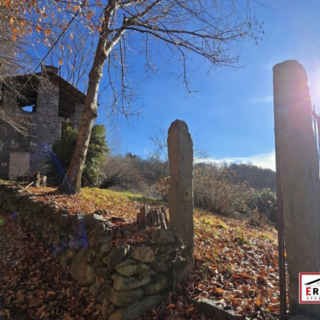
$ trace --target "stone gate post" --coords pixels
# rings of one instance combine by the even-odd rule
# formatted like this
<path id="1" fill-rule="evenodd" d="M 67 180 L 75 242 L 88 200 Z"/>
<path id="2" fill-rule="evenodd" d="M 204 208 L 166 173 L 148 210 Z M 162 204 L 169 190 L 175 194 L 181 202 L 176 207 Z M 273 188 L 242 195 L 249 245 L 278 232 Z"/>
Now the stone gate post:
<path id="1" fill-rule="evenodd" d="M 299 272 L 320 272 L 320 241 L 319 170 L 319 160 L 314 132 L 312 127 L 311 106 L 311 100 L 307 83 L 307 76 L 303 66 L 296 61 L 292 60 L 275 65 L 273 69 L 275 128 L 275 132 L 277 163 L 283 206 L 283 215 L 284 235 L 289 277 L 289 291 L 290 313 L 294 315 L 300 314 L 320 320 L 320 304 L 299 304 Z"/>
<path id="2" fill-rule="evenodd" d="M 168 132 L 168 150 L 170 170 L 169 206 L 169 211 L 170 217 L 169 228 L 175 231 L 179 245 L 185 248 L 185 257 L 186 261 L 181 266 L 180 270 L 177 270 L 176 278 L 178 282 L 182 280 L 194 266 L 193 254 L 194 236 L 193 211 L 193 143 L 186 123 L 180 120 L 176 120 L 171 125 Z"/>

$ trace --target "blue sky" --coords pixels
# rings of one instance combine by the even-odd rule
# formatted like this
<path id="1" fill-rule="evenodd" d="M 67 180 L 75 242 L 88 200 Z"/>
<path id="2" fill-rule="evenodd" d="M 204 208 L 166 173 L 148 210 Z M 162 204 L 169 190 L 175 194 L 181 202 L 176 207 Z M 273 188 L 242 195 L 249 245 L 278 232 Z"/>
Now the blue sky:
<path id="1" fill-rule="evenodd" d="M 238 65 L 244 67 L 239 69 L 224 67 L 214 67 L 208 76 L 206 65 L 202 66 L 191 76 L 191 86 L 199 92 L 187 98 L 187 92 L 177 79 L 166 74 L 165 69 L 159 68 L 159 75 L 151 77 L 140 89 L 141 98 L 138 103 L 142 106 L 141 118 L 137 119 L 132 118 L 129 126 L 123 118 L 119 120 L 117 133 L 121 140 L 121 152 L 131 152 L 142 157 L 147 157 L 147 150 L 152 147 L 148 137 L 156 131 L 155 127 L 161 127 L 167 130 L 172 122 L 176 119 L 184 120 L 187 124 L 195 145 L 207 151 L 211 160 L 235 162 L 250 162 L 262 167 L 275 169 L 274 152 L 272 67 L 276 64 L 288 60 L 294 59 L 299 61 L 305 68 L 308 74 L 311 93 L 313 102 L 316 106 L 320 106 L 320 81 L 320 0 L 265 0 L 266 6 L 260 6 L 256 11 L 258 19 L 265 22 L 264 27 L 265 32 L 264 39 L 256 46 L 253 41 L 248 40 L 244 44 Z M 104 114 L 102 109 L 98 121 L 104 124 Z"/>

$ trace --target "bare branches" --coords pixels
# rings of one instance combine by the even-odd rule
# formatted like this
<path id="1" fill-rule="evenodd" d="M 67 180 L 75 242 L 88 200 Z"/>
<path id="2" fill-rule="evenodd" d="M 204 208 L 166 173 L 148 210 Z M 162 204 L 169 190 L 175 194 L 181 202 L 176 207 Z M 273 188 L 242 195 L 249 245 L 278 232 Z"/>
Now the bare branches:
<path id="1" fill-rule="evenodd" d="M 112 111 L 118 110 L 127 116 L 131 114 L 130 103 L 134 95 L 134 85 L 146 75 L 137 67 L 138 78 L 131 78 L 135 70 L 135 58 L 141 63 L 144 56 L 147 67 L 152 65 L 150 52 L 162 58 L 162 62 L 154 60 L 160 64 L 180 63 L 179 76 L 189 93 L 193 90 L 189 85 L 189 65 L 196 60 L 197 65 L 207 60 L 211 66 L 231 65 L 238 61 L 238 54 L 244 39 L 249 38 L 257 41 L 263 32 L 260 25 L 252 14 L 250 4 L 252 0 L 107 0 L 103 2 L 99 0 L 42 0 L 43 6 L 39 6 L 37 1 L 33 1 L 36 15 L 34 31 L 43 37 L 44 44 L 56 46 L 59 42 L 60 54 L 56 48 L 48 50 L 59 54 L 59 64 L 62 65 L 64 61 L 79 64 L 78 73 L 72 70 L 70 79 L 75 83 L 79 83 L 75 76 L 81 77 L 86 69 L 88 76 L 86 100 L 83 111 L 80 132 L 75 150 L 62 191 L 66 188 L 68 178 L 75 192 L 79 192 L 81 177 L 93 123 L 98 111 L 98 97 L 105 70 L 108 76 L 104 84 L 105 92 L 113 97 Z M 77 37 L 76 30 L 81 30 L 81 36 L 92 39 L 85 58 L 78 59 L 73 47 L 68 47 L 68 38 Z M 18 0 L 22 10 L 26 7 L 24 1 Z M 87 46 L 77 42 L 83 49 Z M 31 16 L 32 10 L 26 10 Z M 200 63 L 196 56 L 202 58 Z M 69 51 L 63 50 L 67 46 Z M 53 62 L 57 56 L 53 56 Z M 91 67 L 88 61 L 92 61 Z"/>
<path id="2" fill-rule="evenodd" d="M 32 125 L 27 116 L 26 116 L 19 112 L 18 108 L 7 110 L 9 109 L 0 108 L 0 118 L 3 122 L 7 124 L 16 131 L 20 133 L 21 135 L 25 136 L 29 136 L 29 129 L 31 125 Z"/>
<path id="3" fill-rule="evenodd" d="M 105 70 L 108 77 L 102 80 L 102 92 L 113 96 L 112 110 L 123 112 L 129 110 L 133 91 L 137 90 L 139 82 L 149 75 L 149 71 L 156 72 L 156 66 L 161 64 L 169 66 L 172 62 L 172 58 L 177 58 L 173 63 L 179 62 L 181 68 L 178 75 L 189 93 L 192 91 L 189 81 L 190 75 L 190 68 L 196 55 L 203 59 L 200 63 L 208 61 L 208 67 L 215 66 L 234 66 L 238 61 L 243 39 L 250 38 L 256 42 L 263 34 L 262 25 L 256 19 L 253 12 L 256 2 L 249 0 L 119 0 L 109 0 L 103 5 L 100 1 L 92 0 L 81 1 L 77 0 L 54 1 L 46 0 L 55 5 L 57 18 L 67 20 L 67 15 L 74 16 L 81 4 L 85 4 L 81 9 L 81 14 L 74 19 L 72 32 L 67 32 L 61 42 L 61 53 L 57 48 L 56 53 L 65 64 L 62 70 L 68 69 L 68 78 L 75 84 L 83 84 L 83 75 L 90 72 L 90 64 L 94 59 L 95 54 L 93 48 L 104 47 L 99 59 L 107 59 Z M 91 39 L 86 49 L 86 54 L 81 54 L 72 48 L 81 42 L 81 38 Z M 137 58 L 140 62 L 145 57 L 146 73 L 136 69 L 132 59 Z M 114 103 L 118 104 L 116 109 Z M 171 52 L 172 56 L 167 55 Z"/>
<path id="4" fill-rule="evenodd" d="M 143 48 L 147 66 L 151 66 L 150 54 L 155 48 L 155 43 L 161 44 L 172 52 L 172 55 L 177 57 L 181 64 L 181 78 L 188 92 L 193 91 L 189 86 L 189 72 L 188 65 L 195 53 L 205 61 L 209 61 L 212 66 L 234 66 L 238 61 L 243 39 L 250 38 L 256 42 L 263 33 L 262 26 L 251 13 L 250 2 L 234 1 L 195 0 L 149 1 L 132 1 L 119 3 L 116 10 L 118 15 L 123 16 L 125 24 L 114 23 L 118 28 L 113 28 L 112 33 L 125 27 L 128 32 L 125 43 L 133 52 L 138 43 Z M 122 67 L 122 61 L 126 60 L 126 53 L 121 52 L 121 48 L 112 47 L 118 54 L 120 64 L 112 63 L 115 68 L 119 67 L 122 72 L 131 71 Z M 125 81 L 118 87 L 119 94 L 125 92 L 122 87 Z M 120 79 L 124 79 L 123 74 Z"/>

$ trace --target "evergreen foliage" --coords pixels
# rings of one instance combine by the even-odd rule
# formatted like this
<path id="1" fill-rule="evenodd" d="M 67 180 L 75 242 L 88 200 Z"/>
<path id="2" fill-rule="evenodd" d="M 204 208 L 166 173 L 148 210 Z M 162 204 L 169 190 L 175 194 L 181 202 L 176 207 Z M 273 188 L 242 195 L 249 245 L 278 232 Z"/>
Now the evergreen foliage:
<path id="1" fill-rule="evenodd" d="M 258 213 L 260 219 L 263 217 L 268 217 L 270 221 L 276 223 L 277 205 L 277 200 L 276 195 L 271 189 L 265 188 L 261 190 L 256 190 L 249 198 L 247 201 L 247 204 L 252 211 Z"/>
<path id="2" fill-rule="evenodd" d="M 87 154 L 86 162 L 82 178 L 82 186 L 98 186 L 101 184 L 103 176 L 102 177 L 101 168 L 102 164 L 105 158 L 106 153 L 109 151 L 106 141 L 105 128 L 102 124 L 93 126 L 91 137 Z"/>
<path id="3" fill-rule="evenodd" d="M 48 174 L 48 182 L 52 185 L 60 185 L 66 173 L 72 157 L 73 152 L 75 147 L 78 134 L 78 130 L 72 128 L 69 123 L 64 123 L 61 137 L 56 141 L 52 147 L 52 151 L 48 165 L 49 169 Z M 107 146 L 105 131 L 105 127 L 102 125 L 95 125 L 92 130 L 84 172 L 82 178 L 82 184 L 85 186 L 98 186 L 101 182 L 102 177 L 101 166 L 106 154 L 109 150 Z"/>

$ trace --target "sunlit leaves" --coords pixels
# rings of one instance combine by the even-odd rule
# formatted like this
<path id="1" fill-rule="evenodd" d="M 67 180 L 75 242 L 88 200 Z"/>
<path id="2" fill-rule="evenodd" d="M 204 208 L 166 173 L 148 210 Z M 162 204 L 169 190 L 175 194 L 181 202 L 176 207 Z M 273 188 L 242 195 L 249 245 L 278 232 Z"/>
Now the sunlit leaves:
<path id="1" fill-rule="evenodd" d="M 195 226 L 195 249 L 194 256 L 196 264 L 195 271 L 190 275 L 190 279 L 177 289 L 194 299 L 208 298 L 220 302 L 222 308 L 231 309 L 238 314 L 256 319 L 267 319 L 267 312 L 279 312 L 279 280 L 277 246 L 275 240 L 275 232 L 267 228 L 257 229 L 245 221 L 241 221 L 215 216 L 196 210 L 194 222 Z M 40 200 L 46 203 L 50 202 L 73 213 L 80 212 L 91 213 L 97 210 L 104 210 L 106 218 L 114 223 L 116 230 L 129 230 L 132 236 L 120 239 L 134 245 L 139 242 L 144 243 L 148 240 L 148 234 L 137 233 L 135 221 L 136 214 L 143 203 L 136 200 L 130 200 L 133 196 L 100 189 L 83 188 L 81 195 L 71 196 L 54 194 L 52 188 L 42 189 L 29 187 L 28 191 L 34 194 Z M 197 313 L 193 305 L 187 302 L 186 296 L 169 293 L 165 302 L 143 317 L 149 320 L 153 317 L 173 319 L 202 319 L 196 317 Z M 245 236 L 248 241 L 238 241 Z M 218 227 L 225 224 L 224 228 Z M 134 199 L 140 199 L 136 195 Z"/>
<path id="2" fill-rule="evenodd" d="M 74 14 L 81 12 L 82 17 L 85 18 L 87 24 L 83 26 L 91 29 L 95 27 L 91 22 L 96 12 L 88 9 L 89 7 L 86 6 L 87 2 L 66 0 L 62 2 L 58 1 L 54 2 L 15 0 L 17 1 L 6 0 L 2 0 L 0 6 L 0 17 L 2 20 L 7 19 L 10 26 L 11 26 L 12 38 L 15 42 L 18 36 L 25 34 L 31 34 L 35 31 L 45 38 L 50 36 L 59 30 L 65 32 Z M 96 4 L 93 3 L 93 7 L 96 5 L 100 7 L 102 2 L 96 0 Z M 50 45 L 49 39 L 43 41 L 43 44 Z"/>
<path id="3" fill-rule="evenodd" d="M 276 243 L 256 230 L 248 223 L 230 219 L 224 219 L 225 228 L 219 228 L 221 221 L 217 218 L 207 215 L 195 220 L 196 235 L 195 256 L 196 266 L 195 281 L 202 285 L 188 285 L 190 297 L 199 298 L 207 298 L 220 301 L 222 307 L 234 309 L 236 313 L 259 319 L 267 319 L 265 311 L 279 312 L 279 282 L 277 248 Z M 238 241 L 246 237 L 247 241 Z"/>
<path id="4" fill-rule="evenodd" d="M 38 33 L 43 30 L 42 29 L 40 26 L 41 25 L 37 25 L 35 29 L 37 33 L 38 31 Z"/>

